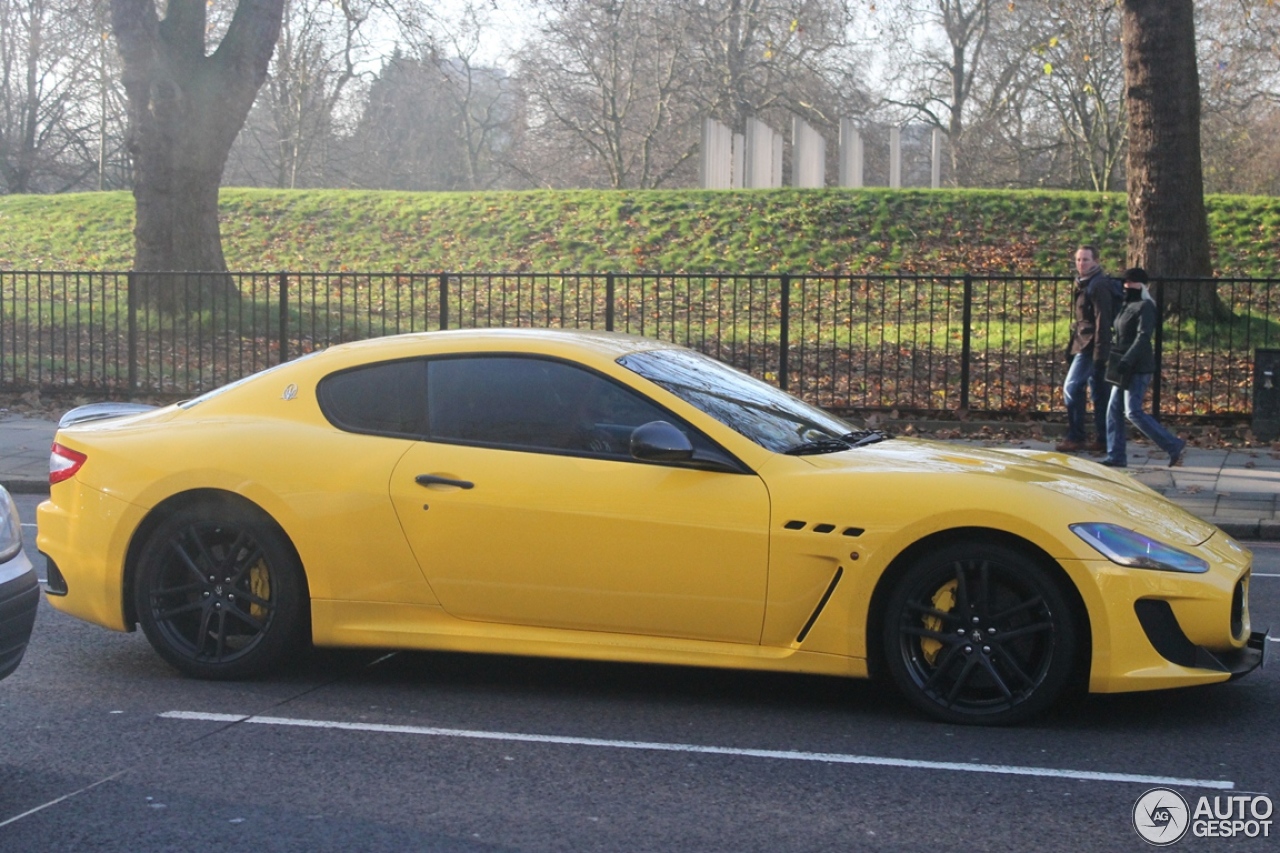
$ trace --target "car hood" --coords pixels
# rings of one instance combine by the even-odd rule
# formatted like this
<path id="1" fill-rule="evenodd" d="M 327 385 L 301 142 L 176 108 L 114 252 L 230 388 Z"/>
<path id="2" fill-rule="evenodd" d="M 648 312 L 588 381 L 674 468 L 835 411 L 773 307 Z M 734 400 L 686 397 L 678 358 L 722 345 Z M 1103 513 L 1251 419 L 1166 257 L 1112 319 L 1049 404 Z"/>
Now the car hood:
<path id="1" fill-rule="evenodd" d="M 1000 480 L 1046 490 L 1079 503 L 1087 510 L 1079 518 L 1064 519 L 1067 523 L 1087 520 L 1113 522 L 1145 533 L 1168 543 L 1188 547 L 1204 543 L 1218 530 L 1215 526 L 1190 514 L 1129 475 L 1074 456 L 1051 452 L 1015 449 L 987 449 L 919 439 L 893 439 L 838 453 L 800 457 L 820 471 L 868 474 L 911 474 Z"/>

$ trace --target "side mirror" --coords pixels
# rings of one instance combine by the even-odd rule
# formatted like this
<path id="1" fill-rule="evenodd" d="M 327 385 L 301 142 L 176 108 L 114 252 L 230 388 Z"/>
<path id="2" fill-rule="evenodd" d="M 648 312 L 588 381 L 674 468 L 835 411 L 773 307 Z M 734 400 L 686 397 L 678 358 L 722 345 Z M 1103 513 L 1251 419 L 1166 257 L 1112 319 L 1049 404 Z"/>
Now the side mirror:
<path id="1" fill-rule="evenodd" d="M 663 421 L 654 421 L 642 425 L 633 430 L 630 437 L 630 453 L 634 458 L 647 461 L 668 462 L 690 461 L 693 457 L 694 448 L 686 435 L 670 423 Z"/>

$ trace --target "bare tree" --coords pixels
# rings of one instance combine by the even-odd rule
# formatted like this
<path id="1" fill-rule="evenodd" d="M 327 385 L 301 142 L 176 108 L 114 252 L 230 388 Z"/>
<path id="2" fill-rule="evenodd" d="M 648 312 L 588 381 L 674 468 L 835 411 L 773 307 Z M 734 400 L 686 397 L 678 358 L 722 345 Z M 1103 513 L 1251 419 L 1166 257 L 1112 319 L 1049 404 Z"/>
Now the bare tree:
<path id="1" fill-rule="evenodd" d="M 441 26 L 439 35 L 425 46 L 425 52 L 438 74 L 436 86 L 453 108 L 455 139 L 463 158 L 464 174 L 459 189 L 483 189 L 493 187 L 502 176 L 500 164 L 514 134 L 515 110 L 508 74 L 479 58 L 487 36 L 487 21 L 479 8 L 469 2 L 449 24 Z"/>
<path id="2" fill-rule="evenodd" d="M 1212 267 L 1201 171 L 1200 138 L 1200 94 L 1192 0 L 1123 0 L 1123 37 L 1130 139 L 1128 161 L 1129 263 L 1146 268 L 1153 277 L 1211 276 Z M 1214 319 L 1227 313 L 1211 285 L 1166 285 L 1165 300 L 1166 309 L 1179 315 Z"/>
<path id="3" fill-rule="evenodd" d="M 545 0 L 539 42 L 522 54 L 520 67 L 531 123 L 530 133 L 542 143 L 525 152 L 527 171 L 549 185 L 562 185 L 565 179 L 581 185 L 617 188 L 662 186 L 692 156 L 696 144 L 692 106 L 685 94 L 690 88 L 688 45 L 684 36 L 687 4 L 665 0 Z M 543 168 L 558 149 L 559 167 L 551 171 Z"/>
<path id="4" fill-rule="evenodd" d="M 1280 4 L 1263 0 L 1223 0 L 1219 2 L 1197 4 L 1197 36 L 1202 98 L 1202 148 L 1206 192 L 1280 194 L 1280 87 Z"/>
<path id="5" fill-rule="evenodd" d="M 509 140 L 507 130 L 513 111 L 505 74 L 498 69 L 470 65 L 459 59 L 436 59 L 429 48 L 425 57 L 391 56 L 370 84 L 368 98 L 351 144 L 364 153 L 364 163 L 354 173 L 362 186 L 418 190 L 457 190 L 491 186 L 498 179 L 498 163 Z"/>
<path id="6" fill-rule="evenodd" d="M 1123 189 L 1127 116 L 1124 105 L 1124 71 L 1118 11 L 1113 0 L 1064 0 L 1038 9 L 1034 28 L 1040 35 L 1033 52 L 1033 61 L 1043 72 L 1031 78 L 1035 93 L 1056 124 L 1056 131 L 1063 144 L 1060 149 L 1066 170 L 1057 185 L 1102 191 Z"/>
<path id="7" fill-rule="evenodd" d="M 362 35 L 372 11 L 369 0 L 347 0 L 338 4 L 328 0 L 285 0 L 281 32 L 267 77 L 246 125 L 231 154 L 242 173 L 260 176 L 256 182 L 284 188 L 322 184 L 325 162 L 335 139 L 335 115 L 357 73 L 357 62 L 370 51 Z"/>
<path id="8" fill-rule="evenodd" d="M 749 117 L 768 117 L 777 124 L 788 114 L 798 114 L 816 125 L 831 128 L 843 117 L 844 107 L 858 102 L 864 93 L 838 90 L 852 81 L 838 79 L 839 69 L 851 69 L 855 62 L 847 31 L 853 15 L 849 0 L 708 0 L 691 6 L 690 36 L 701 110 L 741 131 Z"/>
<path id="9" fill-rule="evenodd" d="M 0 178 L 7 193 L 56 192 L 79 187 L 92 168 L 92 161 L 85 158 L 92 120 L 86 101 L 92 97 L 89 72 L 96 35 L 67 0 L 0 0 Z"/>
<path id="10" fill-rule="evenodd" d="M 970 158 L 966 157 L 968 110 L 987 68 L 998 56 L 987 49 L 994 31 L 1011 12 L 998 0 L 900 0 L 875 9 L 880 28 L 876 40 L 884 44 L 901 76 L 895 87 L 904 89 L 900 95 L 888 95 L 886 102 L 907 109 L 907 114 L 943 131 L 948 138 L 951 183 L 964 186 L 970 182 Z M 1005 75 L 1016 69 L 1016 54 L 1012 62 L 1006 62 Z"/>
<path id="11" fill-rule="evenodd" d="M 123 81 L 128 100 L 129 146 L 135 169 L 135 270 L 226 271 L 218 222 L 218 193 L 227 155 L 264 80 L 281 25 L 283 0 L 239 0 L 221 41 L 212 54 L 205 53 L 208 20 L 206 0 L 168 0 L 161 18 L 155 0 L 111 0 L 113 30 L 123 61 Z M 144 291 L 152 301 L 171 310 L 180 304 L 175 293 L 158 288 L 156 279 L 144 276 Z M 189 279 L 228 297 L 233 295 L 229 280 L 217 276 Z"/>

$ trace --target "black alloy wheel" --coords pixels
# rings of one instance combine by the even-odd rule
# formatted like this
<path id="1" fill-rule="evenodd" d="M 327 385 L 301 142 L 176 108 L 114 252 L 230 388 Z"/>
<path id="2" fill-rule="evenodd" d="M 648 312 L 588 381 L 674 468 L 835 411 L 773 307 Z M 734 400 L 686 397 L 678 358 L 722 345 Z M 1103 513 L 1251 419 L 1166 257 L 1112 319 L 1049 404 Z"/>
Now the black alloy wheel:
<path id="1" fill-rule="evenodd" d="M 1036 560 L 1019 551 L 999 545 L 956 544 L 921 558 L 905 572 L 890 596 L 884 628 L 885 661 L 895 683 L 910 702 L 941 721 L 965 724 L 1007 724 L 1023 721 L 1043 711 L 1062 694 L 1075 666 L 1078 646 L 1076 622 L 1054 577 Z"/>
<path id="2" fill-rule="evenodd" d="M 234 679 L 257 675 L 279 666 L 307 640 L 308 606 L 305 582 L 299 562 L 273 526 L 252 512 L 220 505 L 204 505 L 179 511 L 160 524 L 148 540 L 140 558 L 135 586 L 135 603 L 139 621 L 150 643 L 165 660 L 187 675 L 209 679 Z"/>

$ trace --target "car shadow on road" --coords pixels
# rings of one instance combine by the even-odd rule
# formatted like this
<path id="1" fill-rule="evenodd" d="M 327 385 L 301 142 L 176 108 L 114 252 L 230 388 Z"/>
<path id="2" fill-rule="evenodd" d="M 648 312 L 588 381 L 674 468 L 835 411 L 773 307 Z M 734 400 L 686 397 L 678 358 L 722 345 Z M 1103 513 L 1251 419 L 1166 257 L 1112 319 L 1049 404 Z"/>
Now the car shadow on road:
<path id="1" fill-rule="evenodd" d="M 464 693 L 524 701 L 635 702 L 718 706 L 722 708 L 789 709 L 822 712 L 855 712 L 892 719 L 906 712 L 906 704 L 889 685 L 867 680 L 708 668 L 438 652 L 398 652 L 366 657 L 367 664 L 357 669 L 350 653 L 316 650 L 307 666 L 319 672 L 345 666 L 349 678 L 359 682 L 365 689 L 414 687 L 456 695 Z"/>

